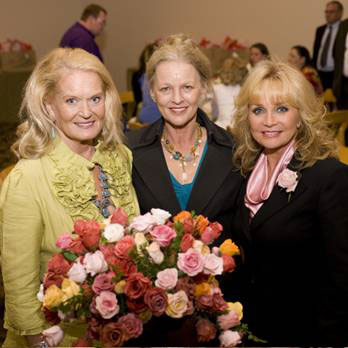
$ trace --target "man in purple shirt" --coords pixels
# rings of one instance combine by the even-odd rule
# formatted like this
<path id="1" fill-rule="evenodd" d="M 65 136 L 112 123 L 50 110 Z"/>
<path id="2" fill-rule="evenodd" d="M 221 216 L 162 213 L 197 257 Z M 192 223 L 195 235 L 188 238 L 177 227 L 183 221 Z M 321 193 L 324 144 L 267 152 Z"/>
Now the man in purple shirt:
<path id="1" fill-rule="evenodd" d="M 102 7 L 96 4 L 91 4 L 85 8 L 81 16 L 81 19 L 69 28 L 65 33 L 62 38 L 59 46 L 62 47 L 81 48 L 96 56 L 103 62 L 103 58 L 102 57 L 98 46 L 95 41 L 95 37 L 101 33 L 106 23 L 107 11 Z"/>

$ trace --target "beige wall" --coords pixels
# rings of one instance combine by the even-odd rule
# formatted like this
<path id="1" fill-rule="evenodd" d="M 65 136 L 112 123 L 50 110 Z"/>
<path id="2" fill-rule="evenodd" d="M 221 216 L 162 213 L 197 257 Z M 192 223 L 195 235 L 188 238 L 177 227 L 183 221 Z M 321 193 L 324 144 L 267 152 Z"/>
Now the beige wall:
<path id="1" fill-rule="evenodd" d="M 126 68 L 132 66 L 136 66 L 138 57 L 144 45 L 153 40 L 171 33 L 180 32 L 190 33 L 197 41 L 204 36 L 213 41 L 220 42 L 228 35 L 250 44 L 259 41 L 265 42 L 273 53 L 285 59 L 290 46 L 297 44 L 306 45 L 311 51 L 315 28 L 324 22 L 324 7 L 328 0 L 164 0 L 0 0 L 0 41 L 8 38 L 18 38 L 32 44 L 40 57 L 58 44 L 62 34 L 80 15 L 84 7 L 93 1 L 105 7 L 109 13 L 108 23 L 104 34 L 98 38 L 107 65 L 119 89 L 123 91 L 126 87 Z M 348 11 L 348 0 L 341 0 L 344 5 Z"/>

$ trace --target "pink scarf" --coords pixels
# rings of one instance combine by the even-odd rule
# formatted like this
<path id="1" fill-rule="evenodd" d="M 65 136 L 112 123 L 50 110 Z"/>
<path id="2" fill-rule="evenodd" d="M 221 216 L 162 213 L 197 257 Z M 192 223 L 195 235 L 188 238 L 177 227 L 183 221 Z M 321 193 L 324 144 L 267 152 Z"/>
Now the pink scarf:
<path id="1" fill-rule="evenodd" d="M 244 199 L 245 205 L 250 211 L 250 218 L 255 217 L 254 216 L 264 203 L 269 197 L 274 187 L 279 174 L 284 169 L 285 169 L 290 162 L 296 150 L 294 145 L 295 141 L 293 139 L 289 144 L 283 154 L 275 168 L 270 180 L 268 180 L 268 174 L 267 157 L 263 152 L 260 156 L 251 174 L 247 184 L 246 194 Z"/>

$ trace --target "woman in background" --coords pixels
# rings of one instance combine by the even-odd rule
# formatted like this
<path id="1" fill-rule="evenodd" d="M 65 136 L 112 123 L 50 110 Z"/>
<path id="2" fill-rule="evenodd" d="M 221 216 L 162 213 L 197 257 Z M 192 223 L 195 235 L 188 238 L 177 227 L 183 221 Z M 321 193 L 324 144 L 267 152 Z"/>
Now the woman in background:
<path id="1" fill-rule="evenodd" d="M 233 133 L 236 140 L 236 148 L 233 159 L 245 177 L 239 200 L 240 209 L 236 216 L 234 231 L 238 233 L 251 272 L 249 305 L 250 311 L 250 327 L 254 334 L 266 340 L 268 346 L 346 346 L 348 342 L 348 193 L 348 167 L 336 160 L 336 144 L 324 120 L 325 108 L 304 75 L 298 70 L 285 63 L 266 61 L 257 65 L 250 73 L 243 85 L 237 99 Z"/>
<path id="2" fill-rule="evenodd" d="M 5 316 L 6 339 L 3 347 L 47 347 L 42 331 L 47 327 L 37 295 L 51 255 L 60 252 L 55 243 L 59 236 L 72 230 L 74 221 L 78 219 L 84 219 L 102 221 L 110 215 L 116 207 L 122 207 L 132 218 L 139 213 L 138 205 L 131 181 L 132 156 L 129 150 L 122 143 L 121 118 L 121 103 L 112 79 L 105 67 L 96 57 L 81 49 L 59 48 L 52 51 L 38 63 L 27 83 L 21 111 L 24 121 L 18 128 L 19 140 L 12 146 L 20 160 L 7 177 L 1 189 L 0 203 L 1 265 L 4 284 L 6 309 Z M 64 327 L 65 339 L 59 346 L 68 346 L 83 333 L 83 326 Z"/>
<path id="3" fill-rule="evenodd" d="M 311 64 L 311 59 L 310 54 L 307 48 L 303 46 L 298 45 L 291 48 L 288 58 L 288 62 L 294 66 L 301 71 L 312 85 L 317 95 L 320 96 L 323 94 L 323 87 L 318 73 L 315 68 Z"/>
<path id="4" fill-rule="evenodd" d="M 249 57 L 250 68 L 254 67 L 257 63 L 264 60 L 269 59 L 270 55 L 269 51 L 267 47 L 264 43 L 259 42 L 254 44 L 250 47 L 250 59 Z"/>

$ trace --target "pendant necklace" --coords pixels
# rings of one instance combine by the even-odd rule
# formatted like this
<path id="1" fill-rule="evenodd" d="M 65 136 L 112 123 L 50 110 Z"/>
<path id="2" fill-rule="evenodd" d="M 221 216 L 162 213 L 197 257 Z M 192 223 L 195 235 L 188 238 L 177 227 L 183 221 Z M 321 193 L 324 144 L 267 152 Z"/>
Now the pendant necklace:
<path id="1" fill-rule="evenodd" d="M 169 153 L 172 160 L 179 161 L 182 171 L 182 179 L 185 183 L 188 178 L 186 170 L 187 163 L 192 163 L 194 168 L 197 164 L 197 160 L 199 157 L 199 152 L 200 154 L 199 148 L 202 141 L 203 134 L 201 126 L 197 123 L 197 136 L 193 145 L 189 153 L 183 154 L 179 151 L 175 150 L 173 146 L 163 132 L 161 140 L 162 144 L 168 153 Z"/>

